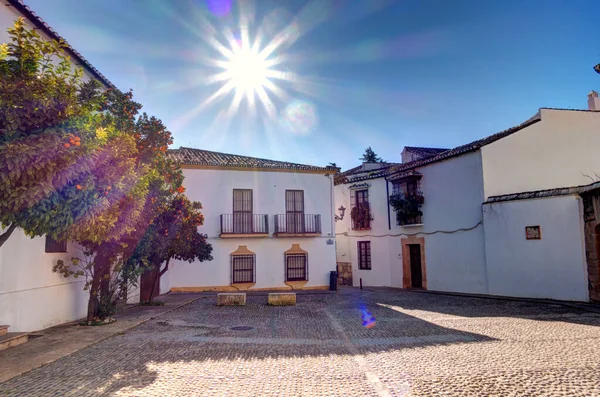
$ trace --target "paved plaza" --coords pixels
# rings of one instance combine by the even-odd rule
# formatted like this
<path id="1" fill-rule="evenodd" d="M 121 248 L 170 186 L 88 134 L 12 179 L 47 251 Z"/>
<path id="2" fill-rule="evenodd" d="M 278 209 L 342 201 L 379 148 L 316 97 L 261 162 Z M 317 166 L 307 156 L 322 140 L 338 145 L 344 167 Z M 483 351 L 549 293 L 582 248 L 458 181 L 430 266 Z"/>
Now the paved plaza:
<path id="1" fill-rule="evenodd" d="M 52 363 L 0 384 L 0 396 L 346 396 L 438 396 L 442 395 L 545 396 L 600 396 L 600 315 L 564 306 L 524 302 L 439 295 L 386 289 L 345 289 L 337 293 L 301 294 L 295 307 L 268 307 L 266 295 L 250 295 L 246 307 L 216 307 L 216 296 L 203 296 L 191 303 Z M 376 322 L 372 328 L 365 327 L 372 315 Z"/>

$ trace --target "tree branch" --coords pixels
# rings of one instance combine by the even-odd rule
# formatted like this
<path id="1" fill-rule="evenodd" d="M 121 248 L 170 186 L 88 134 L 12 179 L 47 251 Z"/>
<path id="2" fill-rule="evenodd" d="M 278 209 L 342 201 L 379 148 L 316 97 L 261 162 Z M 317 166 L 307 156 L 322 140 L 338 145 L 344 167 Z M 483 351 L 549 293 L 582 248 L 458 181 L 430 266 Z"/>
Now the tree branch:
<path id="1" fill-rule="evenodd" d="M 159 274 L 159 277 L 163 276 L 166 272 L 168 270 L 169 264 L 171 258 L 169 257 L 166 262 L 164 269 L 161 270 Z"/>
<path id="2" fill-rule="evenodd" d="M 2 234 L 0 236 L 0 247 L 5 243 L 17 227 L 16 223 L 12 222 L 14 223 L 11 223 L 7 230 Z"/>

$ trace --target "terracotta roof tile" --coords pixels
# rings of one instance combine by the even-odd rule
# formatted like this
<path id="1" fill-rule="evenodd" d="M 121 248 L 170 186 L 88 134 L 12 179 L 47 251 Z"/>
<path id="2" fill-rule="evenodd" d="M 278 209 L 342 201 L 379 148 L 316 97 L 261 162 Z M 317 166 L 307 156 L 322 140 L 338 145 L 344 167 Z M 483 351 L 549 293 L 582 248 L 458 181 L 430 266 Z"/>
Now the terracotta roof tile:
<path id="1" fill-rule="evenodd" d="M 494 196 L 490 196 L 484 204 L 503 202 L 509 201 L 531 199 L 540 198 L 561 196 L 579 194 L 585 193 L 593 190 L 600 189 L 600 182 L 595 182 L 588 185 L 584 185 L 578 186 L 549 189 L 534 191 L 516 193 Z"/>
<path id="2" fill-rule="evenodd" d="M 330 166 L 322 167 L 258 158 L 246 156 L 210 151 L 193 148 L 181 147 L 178 149 L 174 149 L 167 152 L 169 156 L 184 165 L 199 165 L 225 167 L 238 167 L 254 169 L 284 169 L 295 170 L 318 171 L 329 171 L 333 173 L 339 172 L 339 168 Z"/>
<path id="3" fill-rule="evenodd" d="M 445 151 L 449 150 L 449 148 L 437 148 L 423 147 L 419 147 L 405 146 L 405 150 L 415 154 L 420 157 L 427 157 L 431 156 L 436 155 Z"/>

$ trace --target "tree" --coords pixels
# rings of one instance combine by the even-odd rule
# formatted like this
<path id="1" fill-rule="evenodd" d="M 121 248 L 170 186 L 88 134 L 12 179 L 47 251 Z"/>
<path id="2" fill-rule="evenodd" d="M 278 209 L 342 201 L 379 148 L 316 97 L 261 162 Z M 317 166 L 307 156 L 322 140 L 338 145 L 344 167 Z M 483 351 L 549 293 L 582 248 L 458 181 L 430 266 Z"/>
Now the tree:
<path id="1" fill-rule="evenodd" d="M 359 160 L 363 162 L 370 163 L 374 163 L 383 162 L 383 159 L 378 156 L 372 149 L 370 146 L 365 149 L 365 151 L 363 155 Z"/>
<path id="2" fill-rule="evenodd" d="M 153 299 L 155 287 L 158 283 L 158 279 L 168 271 L 171 259 L 184 260 L 190 262 L 212 260 L 212 246 L 206 242 L 207 236 L 198 232 L 198 227 L 203 224 L 204 218 L 200 211 L 202 207 L 200 203 L 190 201 L 183 193 L 184 189 L 180 188 L 175 195 L 171 196 L 154 219 L 136 248 L 128 263 L 129 267 L 141 267 L 153 274 L 154 278 L 149 296 L 149 302 Z M 164 266 L 161 271 L 163 262 Z"/>
<path id="3" fill-rule="evenodd" d="M 68 60 L 63 54 L 61 44 L 55 41 L 44 41 L 35 30 L 30 30 L 25 26 L 23 18 L 19 18 L 8 31 L 12 42 L 0 45 L 0 226 L 7 228 L 0 238 L 0 246 L 8 239 L 16 227 L 20 227 L 32 237 L 46 233 L 56 235 L 58 223 L 53 215 L 65 205 L 74 205 L 72 213 L 85 212 L 85 202 L 89 208 L 95 206 L 91 191 L 76 188 L 81 185 L 75 180 L 84 178 L 96 160 L 93 154 L 96 146 L 94 129 L 78 130 L 71 121 L 97 108 L 100 103 L 99 83 L 95 81 L 81 83 L 82 70 L 72 69 Z"/>

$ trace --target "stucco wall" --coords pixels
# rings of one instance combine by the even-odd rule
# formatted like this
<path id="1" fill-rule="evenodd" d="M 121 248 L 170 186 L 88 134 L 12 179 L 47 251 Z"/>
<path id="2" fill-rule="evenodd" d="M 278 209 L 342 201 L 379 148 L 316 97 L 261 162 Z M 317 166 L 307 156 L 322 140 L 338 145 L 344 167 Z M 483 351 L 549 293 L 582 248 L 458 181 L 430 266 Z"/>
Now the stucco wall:
<path id="1" fill-rule="evenodd" d="M 588 301 L 587 276 L 583 235 L 581 199 L 576 195 L 550 198 L 517 201 L 485 205 L 484 209 L 486 248 L 490 294 L 512 296 L 580 301 Z M 541 240 L 525 240 L 525 226 L 541 226 Z"/>
<path id="2" fill-rule="evenodd" d="M 417 234 L 425 238 L 425 246 L 428 289 L 432 290 L 483 293 L 487 292 L 483 230 L 481 224 L 481 204 L 483 200 L 483 188 L 480 153 L 475 152 L 417 169 L 423 175 L 420 186 L 426 199 L 423 208 L 423 226 L 407 227 L 396 226 L 395 212 L 390 208 L 391 229 L 389 228 L 386 183 L 385 178 L 356 182 L 369 184 L 369 199 L 374 218 L 369 231 L 352 230 L 349 212 L 351 183 L 335 186 L 335 209 L 342 205 L 348 209 L 344 220 L 336 222 L 337 261 L 352 263 L 354 284 L 358 285 L 360 277 L 365 285 L 402 287 L 402 265 L 401 238 L 411 234 Z M 372 270 L 358 270 L 357 241 L 371 240 Z M 448 234 L 439 232 L 473 227 L 475 229 Z M 392 192 L 391 182 L 388 191 Z"/>
<path id="3" fill-rule="evenodd" d="M 45 237 L 29 238 L 18 228 L 0 249 L 0 323 L 10 325 L 10 332 L 22 332 L 38 330 L 63 323 L 76 320 L 85 316 L 87 308 L 87 293 L 83 292 L 84 279 L 64 278 L 59 274 L 51 272 L 53 265 L 60 259 L 67 261 L 77 252 L 73 244 L 67 243 L 68 253 L 45 253 Z"/>
<path id="4" fill-rule="evenodd" d="M 291 248 L 292 244 L 300 244 L 301 248 L 308 252 L 309 270 L 309 281 L 306 286 L 326 286 L 329 282 L 329 271 L 335 270 L 335 244 L 327 245 L 327 240 L 334 241 L 332 213 L 333 195 L 332 177 L 320 174 L 216 170 L 184 169 L 186 193 L 190 199 L 200 201 L 203 205 L 203 213 L 206 221 L 199 231 L 208 235 L 208 240 L 213 246 L 213 261 L 200 263 L 174 262 L 168 272 L 170 288 L 185 287 L 228 286 L 230 282 L 230 253 L 234 251 L 241 245 L 245 245 L 256 254 L 256 288 L 284 287 L 284 252 Z M 233 189 L 253 189 L 253 214 L 268 214 L 270 236 L 262 238 L 219 238 L 220 230 L 220 214 L 232 214 L 233 198 Z M 274 223 L 273 216 L 277 214 L 285 214 L 285 193 L 286 189 L 304 190 L 305 214 L 320 214 L 322 235 L 317 237 L 273 237 Z"/>
<path id="5" fill-rule="evenodd" d="M 23 16 L 13 7 L 5 4 L 7 2 L 2 2 L 0 9 L 0 43 L 4 43 L 8 42 L 10 38 L 7 29 L 13 26 L 16 19 Z M 84 68 L 83 71 L 84 71 L 83 80 L 88 81 L 94 77 Z M 38 29 L 38 33 L 47 40 L 50 38 Z M 26 19 L 26 24 L 31 28 L 36 28 L 30 21 Z M 81 55 L 85 56 L 84 54 Z"/>
<path id="6" fill-rule="evenodd" d="M 542 120 L 522 130 L 482 148 L 482 152 L 486 199 L 490 196 L 528 191 L 589 184 L 594 180 L 589 178 L 600 172 L 600 157 L 597 152 L 600 145 L 600 112 L 568 111 L 541 109 Z"/>

